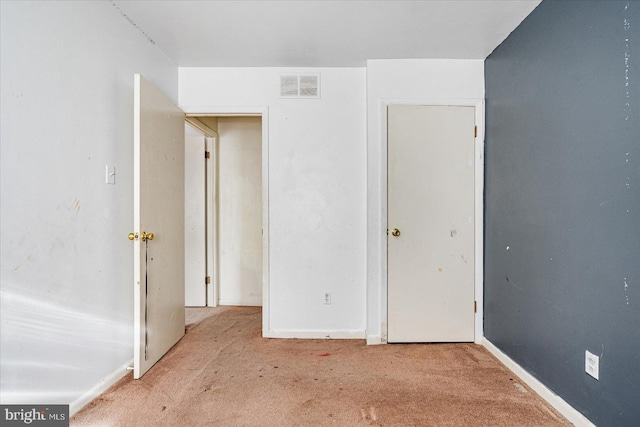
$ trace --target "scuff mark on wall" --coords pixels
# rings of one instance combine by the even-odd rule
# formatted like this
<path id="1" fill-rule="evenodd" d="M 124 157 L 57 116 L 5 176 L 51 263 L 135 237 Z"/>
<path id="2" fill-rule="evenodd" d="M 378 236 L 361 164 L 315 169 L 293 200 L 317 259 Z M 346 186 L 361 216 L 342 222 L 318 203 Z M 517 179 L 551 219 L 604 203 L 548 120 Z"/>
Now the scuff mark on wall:
<path id="1" fill-rule="evenodd" d="M 624 194 L 622 187 L 621 189 L 617 189 L 613 195 L 607 199 L 601 201 L 599 205 L 601 207 L 608 205 L 617 200 L 620 196 Z M 628 177 L 625 179 L 627 180 L 630 178 Z M 628 187 L 624 186 L 626 187 L 624 188 L 630 188 Z"/>
<path id="2" fill-rule="evenodd" d="M 624 285 L 625 297 L 626 305 L 629 305 L 629 298 L 628 293 L 629 283 L 627 277 L 624 277 L 623 281 Z"/>
<path id="3" fill-rule="evenodd" d="M 512 281 L 510 279 L 508 276 L 505 276 L 506 282 L 517 289 L 521 290 L 525 290 L 523 288 L 517 285 Z"/>
<path id="4" fill-rule="evenodd" d="M 630 81 L 630 68 L 631 50 L 630 45 L 631 43 L 630 38 L 631 22 L 628 16 L 628 10 L 631 3 L 627 0 L 624 10 L 625 10 L 625 16 L 623 21 L 623 25 L 625 41 L 624 66 L 625 90 L 625 121 L 628 122 L 631 116 Z"/>
<path id="5" fill-rule="evenodd" d="M 629 18 L 629 12 L 630 2 L 627 1 L 624 8 L 624 12 L 623 27 L 625 47 L 624 50 L 624 81 L 625 95 L 624 110 L 626 127 L 629 129 L 629 124 L 632 113 L 631 98 L 630 75 L 631 47 L 631 21 Z M 629 175 L 629 164 L 630 152 L 625 152 L 625 166 L 627 169 L 627 174 L 625 182 L 625 189 L 630 190 L 631 188 L 631 179 Z M 626 213 L 629 214 L 630 210 L 626 208 Z M 627 305 L 628 303 L 628 296 L 627 298 Z"/>
<path id="6" fill-rule="evenodd" d="M 601 342 L 601 344 L 602 350 L 600 355 L 599 356 L 600 359 L 602 359 L 605 350 L 604 343 Z"/>

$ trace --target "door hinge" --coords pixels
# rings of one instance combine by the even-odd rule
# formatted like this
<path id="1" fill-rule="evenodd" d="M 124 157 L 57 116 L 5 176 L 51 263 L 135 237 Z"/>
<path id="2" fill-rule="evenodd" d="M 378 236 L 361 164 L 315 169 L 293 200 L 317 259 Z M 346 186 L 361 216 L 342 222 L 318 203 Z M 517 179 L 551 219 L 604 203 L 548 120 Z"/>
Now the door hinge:
<path id="1" fill-rule="evenodd" d="M 209 151 L 205 151 L 205 158 L 208 159 L 210 158 L 210 153 Z"/>
<path id="2" fill-rule="evenodd" d="M 474 313 L 477 313 L 477 303 L 478 302 L 474 301 Z"/>
<path id="3" fill-rule="evenodd" d="M 477 137 L 478 135 L 478 131 L 477 126 L 478 125 L 474 126 L 474 137 Z"/>
<path id="4" fill-rule="evenodd" d="M 211 283 L 211 279 L 210 276 L 206 276 L 205 281 L 206 284 L 210 284 Z"/>

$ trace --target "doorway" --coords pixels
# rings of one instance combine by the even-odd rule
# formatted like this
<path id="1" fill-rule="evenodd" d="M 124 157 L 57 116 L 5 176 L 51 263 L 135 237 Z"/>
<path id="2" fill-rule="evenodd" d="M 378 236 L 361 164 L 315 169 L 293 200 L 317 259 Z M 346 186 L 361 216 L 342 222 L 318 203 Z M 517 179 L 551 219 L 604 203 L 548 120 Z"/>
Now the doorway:
<path id="1" fill-rule="evenodd" d="M 208 117 L 245 115 L 261 117 L 261 195 L 261 222 L 262 302 L 263 336 L 270 336 L 269 322 L 268 215 L 268 107 L 251 107 L 229 111 L 222 108 L 217 113 L 211 110 L 198 114 L 188 114 L 139 74 L 134 74 L 134 100 L 133 219 L 134 230 L 127 237 L 133 242 L 134 332 L 134 378 L 138 379 L 161 358 L 185 334 L 185 220 L 185 142 L 185 120 L 190 121 L 189 117 Z M 206 123 L 201 119 L 194 121 L 209 129 Z M 208 242 L 212 233 L 202 233 Z M 213 203 L 215 197 L 210 197 L 205 204 Z M 207 227 L 212 217 L 207 214 Z M 206 182 L 213 182 L 207 173 Z M 238 114 L 241 110 L 247 114 Z"/>
<path id="2" fill-rule="evenodd" d="M 262 306 L 265 283 L 264 258 L 263 213 L 265 209 L 263 201 L 263 124 L 261 115 L 234 115 L 216 116 L 187 115 L 187 136 L 185 140 L 185 182 L 186 188 L 185 209 L 185 302 L 187 306 L 206 306 L 229 305 Z"/>
<path id="3" fill-rule="evenodd" d="M 474 272 L 475 230 L 474 226 L 475 156 L 475 107 L 462 106 L 388 105 L 388 136 L 388 238 L 387 242 L 388 306 L 388 342 L 474 342 L 475 295 Z"/>

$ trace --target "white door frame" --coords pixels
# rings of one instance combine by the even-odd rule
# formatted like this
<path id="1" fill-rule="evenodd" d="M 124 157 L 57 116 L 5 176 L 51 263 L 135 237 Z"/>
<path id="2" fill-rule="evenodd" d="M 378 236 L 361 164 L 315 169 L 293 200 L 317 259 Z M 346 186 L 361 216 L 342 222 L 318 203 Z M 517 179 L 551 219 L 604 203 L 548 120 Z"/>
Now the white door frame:
<path id="1" fill-rule="evenodd" d="M 483 247 L 484 169 L 484 99 L 473 99 L 382 99 L 380 103 L 380 165 L 381 217 L 382 229 L 385 233 L 388 228 L 387 219 L 388 187 L 388 168 L 387 164 L 388 142 L 387 126 L 388 120 L 388 106 L 393 104 L 410 105 L 441 106 L 470 106 L 475 108 L 475 120 L 477 128 L 477 136 L 475 140 L 474 169 L 474 178 L 475 215 L 474 222 L 475 234 L 474 251 L 475 263 L 474 282 L 475 300 L 477 304 L 477 312 L 475 313 L 474 340 L 475 344 L 481 344 L 483 335 Z M 388 254 L 387 239 L 383 238 L 381 244 L 381 287 L 380 291 L 381 303 L 381 343 L 386 343 L 387 332 L 388 298 Z"/>
<path id="2" fill-rule="evenodd" d="M 270 337 L 270 313 L 269 284 L 270 281 L 269 266 L 269 177 L 269 111 L 268 106 L 180 106 L 187 116 L 211 116 L 215 117 L 236 116 L 258 116 L 262 117 L 262 282 L 262 333 L 263 337 Z"/>

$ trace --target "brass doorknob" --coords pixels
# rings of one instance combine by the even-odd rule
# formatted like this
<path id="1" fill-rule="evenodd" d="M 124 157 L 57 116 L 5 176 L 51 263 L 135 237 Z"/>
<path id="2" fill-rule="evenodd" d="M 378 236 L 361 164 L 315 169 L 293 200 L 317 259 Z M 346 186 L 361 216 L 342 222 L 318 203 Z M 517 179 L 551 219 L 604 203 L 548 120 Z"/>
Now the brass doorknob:
<path id="1" fill-rule="evenodd" d="M 136 240 L 140 239 L 143 241 L 149 240 L 153 240 L 155 236 L 154 235 L 153 233 L 148 233 L 144 231 L 143 232 L 139 234 L 133 232 L 128 234 L 128 239 L 134 241 L 132 240 Z"/>
<path id="2" fill-rule="evenodd" d="M 401 236 L 399 235 L 401 234 L 399 229 L 395 228 L 393 229 L 391 234 L 395 237 Z"/>

